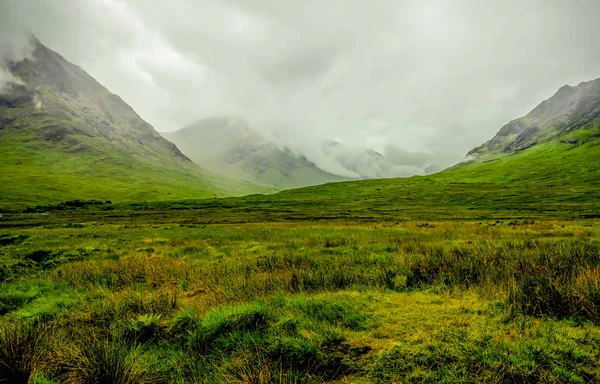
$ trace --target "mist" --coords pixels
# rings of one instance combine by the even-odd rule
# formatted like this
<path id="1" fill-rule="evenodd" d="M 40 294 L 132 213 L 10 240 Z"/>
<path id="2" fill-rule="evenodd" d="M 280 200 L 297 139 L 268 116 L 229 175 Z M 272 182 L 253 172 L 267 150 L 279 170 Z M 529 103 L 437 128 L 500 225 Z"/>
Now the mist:
<path id="1" fill-rule="evenodd" d="M 593 0 L 476 1 L 472 0 L 373 0 L 286 1 L 278 0 L 174 0 L 166 2 L 103 0 L 62 1 L 6 0 L 0 3 L 0 67 L 27 55 L 27 33 L 32 33 L 44 44 L 87 71 L 111 91 L 119 95 L 159 131 L 174 131 L 194 121 L 213 116 L 232 115 L 246 120 L 250 126 L 330 172 L 349 177 L 359 174 L 375 177 L 408 176 L 450 166 L 462 160 L 469 150 L 490 138 L 509 120 L 524 115 L 566 83 L 572 85 L 600 77 L 600 2 Z M 13 80 L 6 70 L 0 70 L 0 85 Z"/>
<path id="2" fill-rule="evenodd" d="M 4 15 L 0 17 L 0 23 L 2 23 L 0 30 L 0 92 L 4 91 L 10 83 L 22 83 L 21 79 L 14 75 L 10 70 L 10 63 L 17 62 L 30 57 L 33 51 L 33 46 L 31 42 L 31 36 L 24 31 L 20 26 L 11 21 L 9 15 Z"/>

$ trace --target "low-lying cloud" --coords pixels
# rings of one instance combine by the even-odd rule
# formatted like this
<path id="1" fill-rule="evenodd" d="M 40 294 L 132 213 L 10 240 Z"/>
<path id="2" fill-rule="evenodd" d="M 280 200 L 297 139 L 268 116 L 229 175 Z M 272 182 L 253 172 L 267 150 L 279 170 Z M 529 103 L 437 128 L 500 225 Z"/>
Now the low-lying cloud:
<path id="1" fill-rule="evenodd" d="M 10 71 L 10 67 L 11 63 L 20 61 L 26 58 L 31 58 L 33 48 L 31 41 L 30 36 L 17 26 L 0 16 L 0 23 L 3 23 L 0 29 L 0 91 L 4 90 L 9 83 L 21 83 L 21 80 Z"/>

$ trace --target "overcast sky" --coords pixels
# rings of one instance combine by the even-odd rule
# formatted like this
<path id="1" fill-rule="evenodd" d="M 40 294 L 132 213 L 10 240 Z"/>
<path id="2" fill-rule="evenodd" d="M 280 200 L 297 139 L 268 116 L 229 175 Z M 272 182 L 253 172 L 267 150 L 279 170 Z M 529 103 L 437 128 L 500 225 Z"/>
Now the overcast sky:
<path id="1" fill-rule="evenodd" d="M 335 139 L 356 147 L 367 146 L 381 151 L 391 143 L 402 156 L 447 166 L 461 160 L 467 151 L 493 136 L 507 121 L 525 114 L 564 84 L 572 85 L 600 77 L 600 0 L 155 0 L 0 0 L 0 46 L 24 29 L 34 34 L 46 45 L 81 67 L 128 103 L 159 131 L 172 131 L 201 118 L 216 115 L 235 115 L 248 121 L 257 129 L 272 132 L 286 143 L 309 153 L 316 140 Z"/>

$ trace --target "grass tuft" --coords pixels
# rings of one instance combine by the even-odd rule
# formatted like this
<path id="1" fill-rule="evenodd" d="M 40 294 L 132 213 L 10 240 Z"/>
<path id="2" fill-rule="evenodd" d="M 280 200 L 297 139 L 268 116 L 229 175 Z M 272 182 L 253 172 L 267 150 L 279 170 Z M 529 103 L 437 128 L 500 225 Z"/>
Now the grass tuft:
<path id="1" fill-rule="evenodd" d="M 47 328 L 32 322 L 20 322 L 10 325 L 3 325 L 0 329 L 0 382 L 19 384 L 25 384 L 29 383 L 36 373 L 42 370 L 44 363 L 44 336 L 46 336 Z"/>

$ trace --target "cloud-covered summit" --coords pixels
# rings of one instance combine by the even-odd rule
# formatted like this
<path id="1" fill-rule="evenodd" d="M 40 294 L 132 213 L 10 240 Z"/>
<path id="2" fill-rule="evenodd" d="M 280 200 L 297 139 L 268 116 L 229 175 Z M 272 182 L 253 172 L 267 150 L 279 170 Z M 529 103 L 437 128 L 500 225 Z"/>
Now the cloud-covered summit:
<path id="1" fill-rule="evenodd" d="M 460 160 L 468 150 L 492 136 L 506 121 L 523 114 L 564 84 L 577 84 L 600 76 L 600 46 L 596 40 L 600 33 L 600 2 L 593 0 L 476 1 L 472 0 L 331 0 L 327 1 L 257 0 L 173 0 L 165 3 L 143 0 L 83 0 L 79 1 L 7 0 L 0 3 L 0 52 L 5 53 L 6 41 L 13 43 L 26 31 L 34 34 L 44 43 L 84 69 L 112 91 L 118 94 L 160 131 L 172 131 L 200 119 L 216 115 L 242 116 L 253 126 L 317 162 L 333 161 L 316 150 L 326 139 L 357 147 L 390 153 L 403 169 L 430 164 L 446 166 Z"/>

